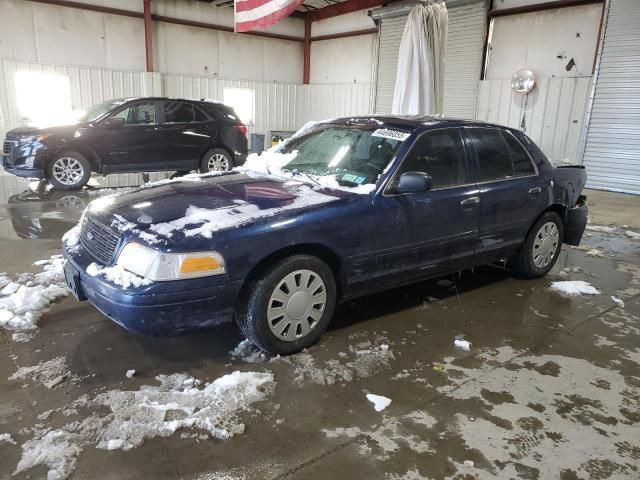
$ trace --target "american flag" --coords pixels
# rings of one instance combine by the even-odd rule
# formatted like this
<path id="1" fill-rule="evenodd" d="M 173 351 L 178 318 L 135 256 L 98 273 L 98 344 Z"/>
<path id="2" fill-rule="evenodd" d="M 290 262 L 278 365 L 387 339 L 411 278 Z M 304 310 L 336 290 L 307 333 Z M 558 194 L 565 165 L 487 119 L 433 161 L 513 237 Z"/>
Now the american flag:
<path id="1" fill-rule="evenodd" d="M 244 32 L 267 27 L 276 23 L 283 18 L 294 12 L 303 0 L 235 0 L 235 32 Z"/>

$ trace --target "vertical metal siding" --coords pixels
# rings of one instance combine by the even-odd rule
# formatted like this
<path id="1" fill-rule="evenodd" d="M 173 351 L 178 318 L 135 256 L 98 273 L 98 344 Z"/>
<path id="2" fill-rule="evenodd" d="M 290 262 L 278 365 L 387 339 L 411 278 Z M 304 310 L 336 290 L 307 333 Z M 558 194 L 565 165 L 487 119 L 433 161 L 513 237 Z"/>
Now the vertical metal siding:
<path id="1" fill-rule="evenodd" d="M 480 81 L 476 119 L 501 124 L 520 129 L 524 113 L 526 132 L 536 143 L 550 160 L 555 163 L 579 163 L 578 149 L 584 118 L 591 77 L 540 78 L 535 88 L 527 97 L 512 92 L 509 79 Z"/>
<path id="2" fill-rule="evenodd" d="M 375 113 L 386 114 L 391 113 L 400 45 L 407 17 L 407 15 L 403 15 L 399 17 L 383 18 L 380 22 L 380 27 L 378 51 L 375 109 Z"/>
<path id="3" fill-rule="evenodd" d="M 486 8 L 486 3 L 482 1 L 476 3 L 448 8 L 449 21 L 445 70 L 445 82 L 443 112 L 446 116 L 470 119 L 475 117 L 479 83 L 481 72 L 485 30 Z"/>
<path id="4" fill-rule="evenodd" d="M 448 25 L 447 54 L 445 64 L 445 80 L 443 113 L 448 116 L 467 118 L 473 118 L 476 112 L 476 105 L 481 68 L 486 14 L 486 2 L 482 0 L 448 8 Z M 382 18 L 380 24 L 377 77 L 375 107 L 376 113 L 391 113 L 400 45 L 407 17 L 403 15 L 398 17 Z"/>
<path id="5" fill-rule="evenodd" d="M 640 84 L 637 80 L 640 74 L 640 2 L 636 0 L 611 0 L 606 23 L 589 124 L 587 126 L 585 148 L 583 162 L 587 169 L 589 187 L 631 193 L 640 194 Z"/>

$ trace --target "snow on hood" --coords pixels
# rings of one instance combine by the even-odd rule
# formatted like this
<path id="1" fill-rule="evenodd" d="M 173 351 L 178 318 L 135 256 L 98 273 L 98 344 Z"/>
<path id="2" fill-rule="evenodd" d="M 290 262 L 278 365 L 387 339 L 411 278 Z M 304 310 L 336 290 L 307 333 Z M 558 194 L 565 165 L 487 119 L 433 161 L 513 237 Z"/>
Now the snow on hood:
<path id="1" fill-rule="evenodd" d="M 187 237 L 199 235 L 210 239 L 214 232 L 241 225 L 260 219 L 273 216 L 289 210 L 300 209 L 335 201 L 340 198 L 313 189 L 305 185 L 297 185 L 296 192 L 277 204 L 270 208 L 262 208 L 257 204 L 237 199 L 230 205 L 223 208 L 206 208 L 190 205 L 186 210 L 183 216 L 171 221 L 153 224 L 149 227 L 152 232 L 165 237 L 171 237 L 175 231 L 180 231 Z M 281 195 L 275 189 L 273 195 Z"/>

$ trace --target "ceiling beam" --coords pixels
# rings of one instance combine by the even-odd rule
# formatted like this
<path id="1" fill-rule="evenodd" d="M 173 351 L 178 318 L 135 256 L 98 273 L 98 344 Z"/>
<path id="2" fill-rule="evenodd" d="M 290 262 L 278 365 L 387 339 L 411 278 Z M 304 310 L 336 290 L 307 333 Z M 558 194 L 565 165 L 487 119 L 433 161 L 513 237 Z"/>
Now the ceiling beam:
<path id="1" fill-rule="evenodd" d="M 388 0 L 346 0 L 346 1 L 330 5 L 311 12 L 306 12 L 306 16 L 313 22 L 338 16 L 354 12 L 361 10 L 381 6 L 392 2 Z"/>

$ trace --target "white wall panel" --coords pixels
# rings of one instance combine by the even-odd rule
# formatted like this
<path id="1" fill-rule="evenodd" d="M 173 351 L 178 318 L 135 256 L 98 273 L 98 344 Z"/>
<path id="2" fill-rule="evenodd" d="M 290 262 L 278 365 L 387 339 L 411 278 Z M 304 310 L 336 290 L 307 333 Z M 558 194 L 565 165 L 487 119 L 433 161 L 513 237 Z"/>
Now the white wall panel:
<path id="1" fill-rule="evenodd" d="M 525 131 L 552 162 L 558 163 L 562 162 L 579 163 L 579 155 L 578 148 L 585 115 L 585 109 L 592 77 L 539 78 L 537 85 L 528 97 L 514 93 L 511 89 L 509 79 L 480 81 L 478 100 L 477 119 L 517 128 L 522 128 L 523 115 Z"/>
<path id="2" fill-rule="evenodd" d="M 374 48 L 374 44 L 377 40 L 377 34 L 359 36 L 311 42 L 311 59 L 310 80 L 312 84 L 323 83 L 370 83 L 371 79 Z"/>

